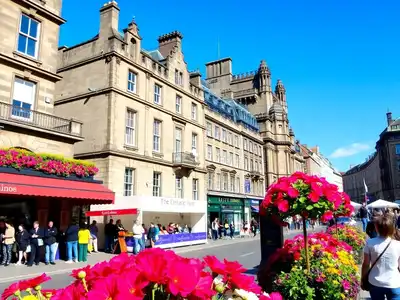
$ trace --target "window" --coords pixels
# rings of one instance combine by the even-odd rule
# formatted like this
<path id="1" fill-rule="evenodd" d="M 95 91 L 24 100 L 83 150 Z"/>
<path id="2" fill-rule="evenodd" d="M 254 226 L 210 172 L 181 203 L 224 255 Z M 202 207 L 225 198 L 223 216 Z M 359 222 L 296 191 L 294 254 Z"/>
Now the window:
<path id="1" fill-rule="evenodd" d="M 153 151 L 157 152 L 161 152 L 161 130 L 162 122 L 158 120 L 154 120 L 153 125 Z"/>
<path id="2" fill-rule="evenodd" d="M 212 124 L 209 122 L 206 123 L 207 135 L 208 137 L 212 137 Z"/>
<path id="3" fill-rule="evenodd" d="M 228 134 L 228 142 L 231 146 L 233 141 L 232 137 L 232 133 L 230 131 Z"/>
<path id="4" fill-rule="evenodd" d="M 261 145 L 260 147 L 259 145 L 259 156 L 262 156 L 262 151 L 263 153 L 262 149 Z"/>
<path id="5" fill-rule="evenodd" d="M 211 161 L 213 160 L 212 145 L 207 145 L 207 159 Z"/>
<path id="6" fill-rule="evenodd" d="M 220 148 L 217 147 L 216 150 L 216 162 L 220 162 L 221 161 L 221 157 Z"/>
<path id="7" fill-rule="evenodd" d="M 192 184 L 193 193 L 192 198 L 193 196 L 192 200 L 199 200 L 199 183 L 198 179 L 193 179 Z"/>
<path id="8" fill-rule="evenodd" d="M 208 173 L 208 188 L 209 190 L 213 190 L 214 188 L 214 173 Z"/>
<path id="9" fill-rule="evenodd" d="M 192 103 L 191 108 L 191 116 L 192 120 L 197 120 L 197 105 L 194 103 Z"/>
<path id="10" fill-rule="evenodd" d="M 223 173 L 223 189 L 224 191 L 228 191 L 228 175 L 227 173 Z"/>
<path id="11" fill-rule="evenodd" d="M 215 139 L 219 140 L 220 138 L 220 128 L 217 126 L 215 126 L 214 131 L 214 135 Z"/>
<path id="12" fill-rule="evenodd" d="M 396 149 L 396 155 L 400 155 L 400 144 L 397 144 L 395 145 Z"/>
<path id="13" fill-rule="evenodd" d="M 220 190 L 221 188 L 221 174 L 219 173 L 217 173 L 217 181 L 216 190 Z"/>
<path id="14" fill-rule="evenodd" d="M 178 95 L 176 95 L 176 113 L 181 114 L 182 112 L 181 108 L 182 104 L 182 97 Z"/>
<path id="15" fill-rule="evenodd" d="M 262 163 L 260 160 L 259 165 L 259 172 L 262 173 L 263 173 Z"/>
<path id="16" fill-rule="evenodd" d="M 135 93 L 136 93 L 136 82 L 137 76 L 133 71 L 129 71 L 128 74 L 128 91 Z"/>
<path id="17" fill-rule="evenodd" d="M 251 141 L 249 143 L 249 152 L 253 152 L 253 145 Z"/>
<path id="18" fill-rule="evenodd" d="M 180 85 L 182 86 L 183 84 L 183 73 L 176 69 L 175 70 L 175 84 Z"/>
<path id="19" fill-rule="evenodd" d="M 259 171 L 258 168 L 259 164 L 258 166 L 258 162 L 256 159 L 254 162 L 255 171 L 259 172 L 257 171 Z"/>
<path id="20" fill-rule="evenodd" d="M 235 192 L 236 191 L 235 188 L 235 178 L 232 174 L 230 177 L 230 190 L 231 192 Z"/>
<path id="21" fill-rule="evenodd" d="M 32 82 L 20 79 L 21 78 L 16 78 L 14 82 L 14 86 L 12 106 L 12 116 L 18 118 L 29 120 L 33 117 L 31 111 L 34 105 L 35 101 L 36 88 L 36 84 Z"/>
<path id="22" fill-rule="evenodd" d="M 128 145 L 132 146 L 136 146 L 136 118 L 137 114 L 135 111 L 128 109 L 126 113 L 126 124 L 125 143 Z"/>
<path id="23" fill-rule="evenodd" d="M 154 103 L 157 104 L 161 105 L 161 99 L 162 87 L 160 85 L 156 84 L 154 86 Z"/>
<path id="24" fill-rule="evenodd" d="M 225 150 L 223 150 L 222 154 L 222 158 L 221 163 L 226 164 L 227 162 L 227 151 Z"/>
<path id="25" fill-rule="evenodd" d="M 228 162 L 229 160 L 229 165 L 233 166 L 234 162 L 234 157 L 232 152 L 229 153 L 229 157 Z"/>
<path id="26" fill-rule="evenodd" d="M 175 189 L 176 189 L 175 197 L 178 198 L 183 198 L 183 179 L 181 178 L 176 178 L 176 185 Z"/>
<path id="27" fill-rule="evenodd" d="M 153 175 L 153 196 L 158 197 L 162 196 L 161 195 L 161 173 L 157 172 L 154 172 Z"/>
<path id="28" fill-rule="evenodd" d="M 239 137 L 236 135 L 235 134 L 234 141 L 234 145 L 235 147 L 239 147 Z"/>
<path id="29" fill-rule="evenodd" d="M 253 161 L 254 160 L 250 159 L 250 171 L 254 171 L 254 166 Z"/>
<path id="30" fill-rule="evenodd" d="M 239 168 L 239 156 L 237 153 L 235 156 L 235 167 L 238 168 Z"/>
<path id="31" fill-rule="evenodd" d="M 248 150 L 248 143 L 247 139 L 244 139 L 243 142 L 243 146 L 244 150 Z"/>
<path id="32" fill-rule="evenodd" d="M 244 169 L 247 171 L 249 167 L 248 163 L 248 159 L 246 156 L 244 159 Z"/>
<path id="33" fill-rule="evenodd" d="M 125 168 L 124 185 L 124 196 L 132 196 L 134 192 L 134 169 L 130 168 Z"/>
<path id="34" fill-rule="evenodd" d="M 18 40 L 18 46 L 17 51 L 29 56 L 37 58 L 38 54 L 38 45 L 39 39 L 40 23 L 37 21 L 25 15 L 22 15 L 20 24 Z"/>
<path id="35" fill-rule="evenodd" d="M 241 192 L 240 189 L 240 179 L 238 176 L 236 179 L 236 190 L 239 194 Z"/>
<path id="36" fill-rule="evenodd" d="M 225 142 L 227 141 L 227 133 L 225 129 L 222 129 L 222 141 Z"/>
<path id="37" fill-rule="evenodd" d="M 177 127 L 176 129 L 175 127 L 175 152 L 178 153 L 182 152 L 182 129 Z"/>
<path id="38" fill-rule="evenodd" d="M 192 133 L 192 151 L 193 155 L 195 153 L 197 153 L 198 136 L 196 133 Z"/>

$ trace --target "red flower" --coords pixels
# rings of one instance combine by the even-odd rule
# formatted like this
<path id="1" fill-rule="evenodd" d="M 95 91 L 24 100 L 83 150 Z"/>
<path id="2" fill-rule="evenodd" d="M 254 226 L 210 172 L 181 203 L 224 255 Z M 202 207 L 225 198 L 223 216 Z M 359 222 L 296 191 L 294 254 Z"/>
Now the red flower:
<path id="1" fill-rule="evenodd" d="M 88 292 L 87 297 L 88 300 L 96 300 L 103 299 L 107 300 L 109 299 L 116 300 L 133 299 L 138 300 L 142 298 L 133 298 L 133 296 L 128 289 L 127 286 L 121 285 L 119 283 L 119 276 L 110 276 L 96 282 L 93 288 Z"/>
<path id="2" fill-rule="evenodd" d="M 319 201 L 320 200 L 320 196 L 319 193 L 315 192 L 316 191 L 311 191 L 309 195 L 308 194 L 308 198 L 309 198 L 311 202 L 315 203 Z"/>
<path id="3" fill-rule="evenodd" d="M 230 285 L 232 290 L 237 289 L 241 289 L 252 292 L 258 294 L 262 293 L 261 292 L 261 287 L 256 284 L 253 276 L 246 275 L 239 273 L 234 273 L 233 275 L 232 273 L 229 282 Z"/>
<path id="4" fill-rule="evenodd" d="M 204 276 L 201 276 L 195 288 L 188 297 L 189 300 L 201 300 L 199 299 L 205 300 L 212 299 L 212 297 L 217 293 L 210 287 L 212 286 L 213 278 L 208 274 L 201 274 Z"/>
<path id="5" fill-rule="evenodd" d="M 73 270 L 71 274 L 69 275 L 72 277 L 79 280 L 83 278 L 80 278 L 81 272 L 84 272 L 87 277 L 89 273 L 90 274 L 91 267 L 89 264 L 88 266 L 78 269 Z"/>
<path id="6" fill-rule="evenodd" d="M 239 262 L 235 261 L 229 261 L 225 259 L 224 258 L 225 270 L 225 274 L 231 274 L 238 273 L 242 273 L 247 271 Z"/>
<path id="7" fill-rule="evenodd" d="M 167 286 L 172 295 L 177 296 L 187 297 L 196 287 L 200 277 L 201 272 L 201 268 L 197 268 L 194 265 L 190 266 L 188 262 L 183 259 L 174 259 L 169 266 L 167 275 L 168 277 L 168 282 Z"/>
<path id="8" fill-rule="evenodd" d="M 327 211 L 322 215 L 321 220 L 322 222 L 326 222 L 332 219 L 333 217 L 333 212 L 331 211 Z"/>
<path id="9" fill-rule="evenodd" d="M 76 285 L 73 284 L 63 289 L 58 290 L 56 293 L 52 295 L 51 300 L 66 300 L 64 299 L 73 300 L 79 300 L 86 299 L 82 289 Z"/>
<path id="10" fill-rule="evenodd" d="M 140 252 L 136 257 L 136 267 L 139 272 L 142 281 L 148 281 L 154 283 L 164 284 L 166 281 L 166 274 L 169 264 L 177 258 L 176 254 L 171 251 L 166 251 L 159 248 L 153 248 Z"/>
<path id="11" fill-rule="evenodd" d="M 284 200 L 280 201 L 277 205 L 277 206 L 279 210 L 280 211 L 284 213 L 288 211 L 289 209 L 289 202 L 287 200 Z"/>
<path id="12" fill-rule="evenodd" d="M 51 278 L 44 273 L 43 274 L 34 278 L 27 280 L 24 281 L 24 285 L 25 284 L 29 287 L 33 288 L 39 286 L 43 283 L 50 280 Z"/>
<path id="13" fill-rule="evenodd" d="M 298 197 L 300 193 L 299 192 L 296 188 L 292 187 L 291 186 L 288 190 L 288 193 L 289 197 L 293 198 L 297 198 Z"/>
<path id="14" fill-rule="evenodd" d="M 30 287 L 23 281 L 15 283 L 14 283 L 4 290 L 1 296 L 1 300 L 5 300 L 14 295 L 16 292 L 25 290 Z"/>
<path id="15" fill-rule="evenodd" d="M 226 271 L 226 266 L 214 256 L 207 256 L 203 258 L 203 259 L 207 265 L 211 270 L 214 276 L 215 275 L 224 275 Z"/>

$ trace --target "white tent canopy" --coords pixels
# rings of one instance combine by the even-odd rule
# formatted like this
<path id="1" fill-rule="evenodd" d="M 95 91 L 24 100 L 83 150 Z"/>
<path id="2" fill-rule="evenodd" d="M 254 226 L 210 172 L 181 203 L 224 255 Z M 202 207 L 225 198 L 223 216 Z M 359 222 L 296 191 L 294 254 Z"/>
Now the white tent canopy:
<path id="1" fill-rule="evenodd" d="M 399 205 L 393 202 L 390 202 L 385 200 L 379 199 L 372 203 L 367 205 L 368 208 L 399 208 Z"/>
<path id="2" fill-rule="evenodd" d="M 362 205 L 358 203 L 352 201 L 351 204 L 355 209 L 356 207 L 356 209 L 361 207 Z"/>

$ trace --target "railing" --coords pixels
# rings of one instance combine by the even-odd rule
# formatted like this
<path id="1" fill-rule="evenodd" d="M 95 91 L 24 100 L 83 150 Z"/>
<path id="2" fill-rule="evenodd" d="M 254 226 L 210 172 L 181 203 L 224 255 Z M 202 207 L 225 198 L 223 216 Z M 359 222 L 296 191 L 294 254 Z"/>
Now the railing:
<path id="1" fill-rule="evenodd" d="M 196 166 L 199 164 L 197 157 L 193 154 L 189 152 L 176 152 L 174 153 L 173 154 L 173 158 L 172 158 L 174 166 L 175 165 L 183 165 L 195 167 Z"/>
<path id="2" fill-rule="evenodd" d="M 257 94 L 257 90 L 254 88 L 250 88 L 252 89 L 240 90 L 242 91 L 237 91 L 233 93 L 234 97 L 234 98 L 246 96 L 252 96 L 256 94 Z"/>
<path id="3" fill-rule="evenodd" d="M 0 120 L 3 120 L 15 123 L 39 128 L 49 130 L 55 131 L 60 133 L 69 134 L 77 136 L 82 136 L 82 123 L 78 122 L 79 121 L 65 119 L 52 115 L 43 113 L 18 106 L 14 106 L 10 104 L 6 103 L 0 103 Z"/>

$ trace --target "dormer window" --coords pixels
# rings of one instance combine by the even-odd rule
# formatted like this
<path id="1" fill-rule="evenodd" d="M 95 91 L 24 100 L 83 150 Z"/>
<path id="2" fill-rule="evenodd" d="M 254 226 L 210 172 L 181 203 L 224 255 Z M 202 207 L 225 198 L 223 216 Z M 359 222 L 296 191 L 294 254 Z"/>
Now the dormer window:
<path id="1" fill-rule="evenodd" d="M 175 84 L 182 86 L 183 86 L 183 73 L 181 72 L 177 69 L 175 69 Z"/>

